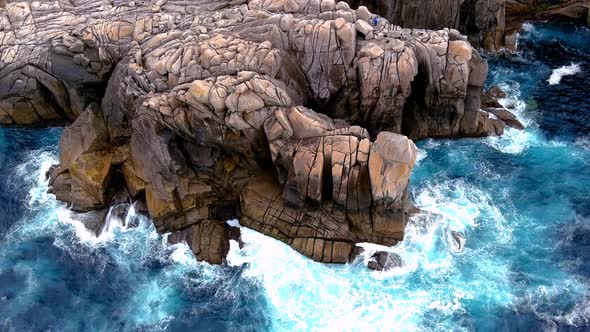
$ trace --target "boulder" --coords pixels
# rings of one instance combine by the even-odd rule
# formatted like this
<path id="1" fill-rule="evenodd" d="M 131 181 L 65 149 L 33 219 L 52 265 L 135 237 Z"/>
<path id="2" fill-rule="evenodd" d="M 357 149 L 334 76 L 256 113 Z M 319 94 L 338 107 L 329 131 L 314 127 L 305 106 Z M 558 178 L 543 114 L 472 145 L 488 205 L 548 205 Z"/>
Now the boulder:
<path id="1" fill-rule="evenodd" d="M 506 98 L 506 93 L 496 86 L 492 86 L 481 98 L 481 108 L 485 111 L 492 114 L 504 123 L 506 126 L 521 130 L 525 128 L 523 124 L 518 120 L 516 116 L 496 100 L 502 98 Z"/>
<path id="2" fill-rule="evenodd" d="M 379 271 L 387 271 L 398 267 L 402 267 L 403 263 L 402 259 L 398 254 L 391 252 L 377 251 L 371 256 L 371 260 L 368 263 L 367 267 L 372 270 Z"/>
<path id="3" fill-rule="evenodd" d="M 60 160 L 62 160 L 62 167 L 67 167 L 81 155 L 85 153 L 90 153 L 105 149 L 109 146 L 109 134 L 101 112 L 97 104 L 91 104 L 76 119 L 73 124 L 64 129 L 60 143 Z"/>
<path id="4" fill-rule="evenodd" d="M 495 116 L 508 126 L 520 130 L 524 130 L 525 126 L 520 122 L 514 114 L 507 109 L 503 107 L 497 108 L 485 108 L 485 111 L 489 112 Z"/>
<path id="5" fill-rule="evenodd" d="M 374 28 L 365 20 L 361 19 L 358 19 L 355 23 L 355 27 L 357 30 L 359 32 L 366 36 L 373 32 Z"/>
<path id="6" fill-rule="evenodd" d="M 367 22 L 370 21 L 371 15 L 371 14 L 367 8 L 366 6 L 359 6 L 358 9 L 357 8 L 355 12 L 358 20 L 363 20 Z"/>
<path id="7" fill-rule="evenodd" d="M 464 251 L 466 239 L 462 232 L 454 231 L 450 231 L 448 232 L 447 233 L 447 246 L 448 244 L 450 250 L 454 253 L 460 253 Z"/>
<path id="8" fill-rule="evenodd" d="M 82 223 L 89 232 L 93 235 L 97 237 L 100 235 L 104 225 L 107 217 L 108 209 L 102 209 L 100 210 L 95 210 L 87 212 L 80 213 L 72 212 L 70 216 L 72 219 Z"/>
<path id="9" fill-rule="evenodd" d="M 368 165 L 369 169 L 371 188 L 371 194 L 376 204 L 382 203 L 388 204 L 403 197 L 408 184 L 412 169 L 415 163 L 417 154 L 417 149 L 414 143 L 406 137 L 402 135 L 386 132 L 381 132 L 377 137 L 371 148 Z"/>

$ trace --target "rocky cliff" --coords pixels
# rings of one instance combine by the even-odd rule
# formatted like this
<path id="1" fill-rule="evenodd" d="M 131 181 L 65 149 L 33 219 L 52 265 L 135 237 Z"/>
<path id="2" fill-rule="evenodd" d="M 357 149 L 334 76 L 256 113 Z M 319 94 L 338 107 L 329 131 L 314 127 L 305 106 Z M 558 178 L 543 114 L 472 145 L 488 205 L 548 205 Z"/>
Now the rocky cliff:
<path id="1" fill-rule="evenodd" d="M 523 22 L 527 20 L 543 20 L 571 22 L 590 25 L 590 0 L 505 0 L 497 16 L 498 23 L 494 29 L 487 32 L 487 48 L 492 49 L 499 49 L 503 47 L 512 50 L 516 49 L 517 33 L 521 30 Z"/>
<path id="2" fill-rule="evenodd" d="M 393 23 L 407 28 L 436 29 L 448 28 L 457 29 L 468 36 L 470 42 L 477 48 L 481 47 L 490 50 L 498 50 L 502 48 L 515 49 L 517 34 L 525 20 L 542 20 L 565 21 L 590 24 L 589 10 L 590 6 L 590 1 L 586 0 L 352 0 L 351 4 L 354 8 L 364 6 L 388 19 Z"/>
<path id="3" fill-rule="evenodd" d="M 367 241 L 391 246 L 402 239 L 409 211 L 408 192 L 409 178 L 416 159 L 416 148 L 412 140 L 430 137 L 473 137 L 502 134 L 505 123 L 480 108 L 482 92 L 488 65 L 457 30 L 406 30 L 363 9 L 353 11 L 346 3 L 329 0 L 258 0 L 242 1 L 160 0 L 149 2 L 62 0 L 41 2 L 7 2 L 0 11 L 0 123 L 7 125 L 46 125 L 55 121 L 74 121 L 62 135 L 60 162 L 49 172 L 51 192 L 77 212 L 102 210 L 126 200 L 143 201 L 159 232 L 171 232 L 170 241 L 187 241 L 198 259 L 221 264 L 229 248 L 229 239 L 240 236 L 225 221 L 236 217 L 244 225 L 285 242 L 316 261 L 342 263 L 351 257 L 355 243 Z"/>

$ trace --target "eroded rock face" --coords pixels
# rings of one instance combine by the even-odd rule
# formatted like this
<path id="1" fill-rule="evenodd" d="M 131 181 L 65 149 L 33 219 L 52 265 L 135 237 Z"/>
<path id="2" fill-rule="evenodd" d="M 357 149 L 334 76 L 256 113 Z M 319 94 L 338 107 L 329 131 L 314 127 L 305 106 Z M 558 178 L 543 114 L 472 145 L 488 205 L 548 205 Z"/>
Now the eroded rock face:
<path id="1" fill-rule="evenodd" d="M 42 123 L 54 119 L 75 120 L 62 136 L 60 164 L 50 171 L 51 191 L 77 211 L 100 210 L 112 205 L 114 193 L 124 188 L 130 199 L 144 201 L 158 231 L 172 233 L 172 239 L 188 241 L 197 258 L 214 263 L 223 262 L 233 230 L 224 221 L 238 217 L 242 224 L 290 244 L 293 248 L 317 261 L 341 263 L 348 261 L 355 243 L 368 241 L 391 246 L 402 239 L 409 209 L 407 190 L 417 151 L 412 139 L 495 135 L 502 132 L 503 122 L 480 110 L 481 90 L 487 74 L 487 64 L 456 30 L 409 30 L 391 24 L 369 12 L 351 10 L 346 3 L 329 0 L 263 0 L 210 2 L 163 0 L 151 3 L 78 1 L 74 3 L 59 0 L 52 2 L 9 2 L 0 12 L 0 121 L 4 124 Z"/>
<path id="2" fill-rule="evenodd" d="M 455 28 L 459 27 L 459 14 L 463 0 L 354 0 L 350 2 L 353 8 L 358 8 L 363 11 L 367 9 L 388 19 L 391 23 L 402 26 L 406 28 L 432 29 Z"/>
<path id="3" fill-rule="evenodd" d="M 522 24 L 527 20 L 545 20 L 571 22 L 584 24 L 588 24 L 588 15 L 590 7 L 588 0 L 573 0 L 559 1 L 537 0 L 505 0 L 497 15 L 499 23 L 496 28 L 488 33 L 488 38 L 486 44 L 488 48 L 498 50 L 502 48 L 513 50 L 517 49 L 517 34 L 522 28 Z"/>
<path id="4" fill-rule="evenodd" d="M 499 22 L 497 17 L 503 5 L 503 0 L 352 0 L 350 5 L 362 11 L 368 9 L 388 19 L 391 23 L 408 28 L 431 29 L 457 29 L 468 36 L 471 43 L 477 48 L 484 46 L 484 42 L 490 32 L 494 31 Z"/>
<path id="5" fill-rule="evenodd" d="M 470 43 L 477 48 L 484 48 L 490 51 L 498 51 L 502 49 L 516 50 L 517 33 L 521 30 L 523 22 L 527 20 L 540 20 L 563 21 L 585 24 L 590 24 L 589 8 L 590 4 L 587 0 L 570 0 L 562 1 L 540 0 L 351 0 L 352 7 L 364 12 L 368 9 L 387 18 L 391 23 L 409 28 L 434 29 L 440 29 L 444 28 L 457 29 L 468 36 Z"/>

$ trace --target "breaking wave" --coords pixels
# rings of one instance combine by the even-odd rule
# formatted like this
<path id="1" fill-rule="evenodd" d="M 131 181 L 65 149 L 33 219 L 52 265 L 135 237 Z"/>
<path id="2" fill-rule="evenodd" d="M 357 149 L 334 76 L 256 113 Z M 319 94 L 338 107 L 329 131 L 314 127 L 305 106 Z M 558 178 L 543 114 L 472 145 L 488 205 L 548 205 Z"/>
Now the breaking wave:
<path id="1" fill-rule="evenodd" d="M 569 76 L 574 75 L 580 72 L 581 68 L 579 64 L 573 64 L 564 66 L 561 67 L 553 70 L 552 74 L 551 75 L 548 80 L 549 85 L 555 85 L 559 84 L 564 76 Z"/>

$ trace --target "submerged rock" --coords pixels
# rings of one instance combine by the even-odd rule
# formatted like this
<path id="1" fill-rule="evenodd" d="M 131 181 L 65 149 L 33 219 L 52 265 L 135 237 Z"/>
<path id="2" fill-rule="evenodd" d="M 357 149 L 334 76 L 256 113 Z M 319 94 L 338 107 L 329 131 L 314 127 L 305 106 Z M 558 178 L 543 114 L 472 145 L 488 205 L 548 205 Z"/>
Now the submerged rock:
<path id="1" fill-rule="evenodd" d="M 456 30 L 403 29 L 363 9 L 356 11 L 331 0 L 314 1 L 251 0 L 246 3 L 224 0 L 212 4 L 199 1 L 159 1 L 157 7 L 147 3 L 104 2 L 98 9 L 93 1 L 12 2 L 0 9 L 4 37 L 1 41 L 0 123 L 9 124 L 43 123 L 56 116 L 74 122 L 62 134 L 60 164 L 50 172 L 50 191 L 76 211 L 102 210 L 120 201 L 117 193 L 126 193 L 126 202 L 142 200 L 159 233 L 181 232 L 198 259 L 221 264 L 236 233 L 224 221 L 238 217 L 243 225 L 283 241 L 315 261 L 346 263 L 356 243 L 369 242 L 390 246 L 402 240 L 411 206 L 408 201 L 408 181 L 418 153 L 412 140 L 430 137 L 476 137 L 503 133 L 503 122 L 480 110 L 480 99 L 488 68 L 486 62 Z M 45 105 L 56 114 L 42 113 L 38 105 Z"/>
<path id="2" fill-rule="evenodd" d="M 403 266 L 403 262 L 401 258 L 398 254 L 392 252 L 378 251 L 372 255 L 371 259 L 368 263 L 367 267 L 372 270 L 381 271 L 387 271 L 393 268 L 399 267 Z"/>
<path id="3" fill-rule="evenodd" d="M 459 253 L 463 251 L 464 249 L 465 244 L 466 240 L 465 236 L 460 232 L 456 231 L 449 231 L 447 234 L 447 243 L 451 251 L 455 253 Z"/>
<path id="4" fill-rule="evenodd" d="M 493 114 L 506 125 L 513 128 L 521 130 L 525 128 L 523 124 L 518 120 L 516 116 L 505 107 L 499 103 L 497 99 L 504 98 L 508 95 L 497 86 L 492 86 L 486 93 L 482 95 L 481 102 L 481 106 L 483 110 L 492 114 Z"/>
<path id="5" fill-rule="evenodd" d="M 495 85 L 491 87 L 486 91 L 486 95 L 488 95 L 496 99 L 504 98 L 508 97 L 507 96 L 506 92 L 496 85 Z"/>
<path id="6" fill-rule="evenodd" d="M 100 235 L 105 224 L 108 212 L 108 209 L 103 209 L 99 210 L 95 210 L 87 212 L 78 213 L 73 211 L 70 216 L 72 219 L 81 222 L 88 231 L 92 234 L 97 237 Z"/>

